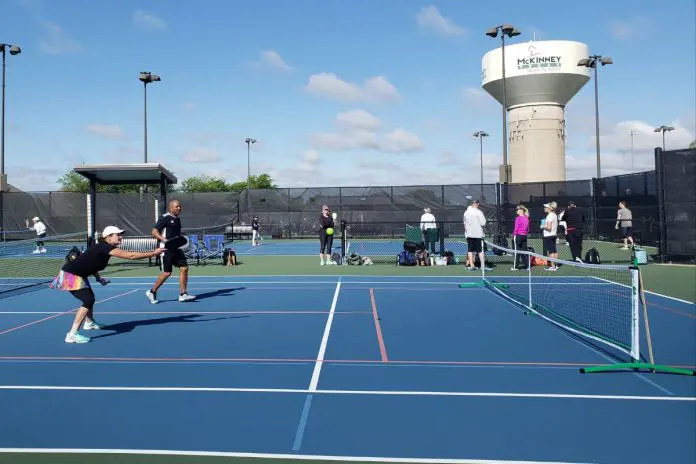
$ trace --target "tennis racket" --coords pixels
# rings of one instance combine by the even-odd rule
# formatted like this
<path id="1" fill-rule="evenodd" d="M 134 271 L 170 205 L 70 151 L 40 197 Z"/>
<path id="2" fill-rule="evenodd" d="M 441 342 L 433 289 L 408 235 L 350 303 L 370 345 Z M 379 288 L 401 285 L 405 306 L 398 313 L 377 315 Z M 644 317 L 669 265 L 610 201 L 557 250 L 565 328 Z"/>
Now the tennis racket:
<path id="1" fill-rule="evenodd" d="M 168 240 L 164 243 L 164 247 L 167 251 L 174 252 L 178 250 L 184 250 L 188 249 L 189 245 L 189 239 L 185 236 L 178 236 Z"/>

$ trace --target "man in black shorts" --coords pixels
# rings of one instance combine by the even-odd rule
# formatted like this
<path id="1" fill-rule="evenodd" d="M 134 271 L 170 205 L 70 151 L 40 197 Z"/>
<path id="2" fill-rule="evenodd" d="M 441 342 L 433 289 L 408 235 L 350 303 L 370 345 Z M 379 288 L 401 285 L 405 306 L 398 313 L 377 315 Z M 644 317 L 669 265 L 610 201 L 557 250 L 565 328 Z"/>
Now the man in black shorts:
<path id="1" fill-rule="evenodd" d="M 188 266 L 185 254 L 182 250 L 171 251 L 165 250 L 161 257 L 161 261 L 162 271 L 158 277 L 153 288 L 147 291 L 146 295 L 152 304 L 158 303 L 157 296 L 157 290 L 162 286 L 172 273 L 173 267 L 179 267 L 180 294 L 178 300 L 184 302 L 194 300 L 195 296 L 189 295 L 187 291 L 188 273 Z M 168 212 L 162 215 L 155 225 L 152 231 L 152 235 L 160 241 L 162 248 L 167 240 L 181 235 L 181 226 L 180 215 L 182 207 L 178 200 L 171 200 L 168 205 Z"/>

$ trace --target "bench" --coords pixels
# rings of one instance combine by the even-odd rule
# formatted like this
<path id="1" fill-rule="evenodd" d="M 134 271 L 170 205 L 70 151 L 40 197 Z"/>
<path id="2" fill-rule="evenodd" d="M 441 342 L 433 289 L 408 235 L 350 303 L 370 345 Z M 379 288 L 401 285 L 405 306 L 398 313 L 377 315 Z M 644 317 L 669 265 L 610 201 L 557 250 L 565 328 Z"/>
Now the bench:
<path id="1" fill-rule="evenodd" d="M 129 236 L 127 237 L 123 237 L 120 247 L 122 250 L 132 252 L 147 252 L 155 250 L 159 245 L 159 241 L 155 238 L 151 236 Z M 156 257 L 155 264 L 159 265 L 159 256 Z M 152 258 L 148 258 L 149 266 L 152 266 Z"/>

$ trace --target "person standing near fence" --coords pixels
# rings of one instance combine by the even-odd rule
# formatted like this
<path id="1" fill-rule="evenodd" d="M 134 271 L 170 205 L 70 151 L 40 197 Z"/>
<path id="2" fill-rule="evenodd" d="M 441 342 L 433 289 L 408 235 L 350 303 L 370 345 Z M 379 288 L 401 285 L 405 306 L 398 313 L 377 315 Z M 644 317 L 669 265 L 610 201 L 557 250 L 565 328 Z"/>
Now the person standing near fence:
<path id="1" fill-rule="evenodd" d="M 528 209 L 522 205 L 518 205 L 516 211 L 517 216 L 515 220 L 513 232 L 513 243 L 516 251 L 526 251 L 527 249 L 529 228 L 529 216 Z M 525 256 L 527 256 L 526 260 L 529 260 L 528 255 L 522 254 L 516 254 L 512 269 L 511 270 L 516 271 L 520 269 L 520 265 L 524 268 L 528 267 L 529 262 L 525 263 Z"/>
<path id="2" fill-rule="evenodd" d="M 258 243 L 260 235 L 259 229 L 259 227 L 260 229 L 258 216 L 254 216 L 251 226 L 252 232 L 252 246 L 256 246 L 260 243 Z"/>
<path id="3" fill-rule="evenodd" d="M 184 302 L 193 300 L 196 297 L 187 293 L 188 271 L 188 266 L 186 256 L 182 250 L 171 251 L 167 250 L 161 255 L 161 267 L 162 271 L 159 275 L 153 287 L 146 291 L 146 295 L 152 304 L 158 303 L 157 296 L 158 289 L 162 286 L 172 273 L 173 267 L 179 267 L 180 294 L 178 300 Z M 182 227 L 180 217 L 182 206 L 178 200 L 171 200 L 168 205 L 168 212 L 162 215 L 152 229 L 152 235 L 160 241 L 160 247 L 164 248 L 164 243 L 169 238 L 173 238 L 181 235 Z"/>
<path id="4" fill-rule="evenodd" d="M 329 208 L 327 205 L 323 205 L 321 214 L 319 219 L 320 257 L 320 266 L 334 264 L 331 258 L 333 247 L 333 230 L 335 226 L 334 221 Z"/>
<path id="5" fill-rule="evenodd" d="M 566 233 L 566 239 L 569 245 L 573 261 L 582 262 L 582 245 L 585 220 L 584 212 L 582 208 L 578 208 L 574 201 L 569 201 L 567 210 L 565 211 Z"/>
<path id="6" fill-rule="evenodd" d="M 619 208 L 617 214 L 617 221 L 615 227 L 617 230 L 621 229 L 622 238 L 624 245 L 621 249 L 627 250 L 629 249 L 628 244 L 634 245 L 632 234 L 632 213 L 630 209 L 628 209 L 626 201 L 619 201 Z"/>
<path id="7" fill-rule="evenodd" d="M 465 231 L 465 235 L 467 240 L 467 269 L 472 271 L 476 269 L 475 261 L 477 252 L 482 266 L 486 271 L 492 269 L 485 265 L 484 240 L 484 227 L 486 223 L 486 217 L 480 209 L 480 204 L 478 200 L 474 200 L 463 215 L 463 223 Z"/>
<path id="8" fill-rule="evenodd" d="M 543 253 L 544 255 L 554 259 L 558 259 L 557 244 L 556 242 L 557 238 L 558 218 L 554 211 L 553 205 L 549 203 L 543 205 L 546 216 L 544 220 L 542 220 L 541 227 L 543 234 Z M 544 268 L 549 271 L 557 271 L 558 269 L 556 262 L 550 262 L 549 267 Z"/>
<path id="9" fill-rule="evenodd" d="M 37 248 L 32 252 L 35 254 L 46 253 L 45 243 L 43 240 L 46 236 L 47 229 L 45 224 L 41 221 L 39 217 L 35 217 L 32 219 L 33 225 L 28 228 L 36 232 L 38 238 L 37 243 Z"/>
<path id="10" fill-rule="evenodd" d="M 432 254 L 435 254 L 435 246 L 437 231 L 437 225 L 435 216 L 431 212 L 431 208 L 424 208 L 424 214 L 421 215 L 420 226 L 426 251 L 429 249 Z"/>

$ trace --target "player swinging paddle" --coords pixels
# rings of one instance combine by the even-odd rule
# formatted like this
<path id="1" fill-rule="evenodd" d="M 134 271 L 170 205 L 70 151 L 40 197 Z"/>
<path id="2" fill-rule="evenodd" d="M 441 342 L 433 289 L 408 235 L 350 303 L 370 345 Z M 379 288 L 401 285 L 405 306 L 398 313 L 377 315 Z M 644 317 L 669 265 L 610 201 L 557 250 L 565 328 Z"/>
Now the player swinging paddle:
<path id="1" fill-rule="evenodd" d="M 84 321 L 83 330 L 99 330 L 104 328 L 94 321 L 93 308 L 96 299 L 88 279 L 92 275 L 103 285 L 107 285 L 108 281 L 100 276 L 99 272 L 106 268 L 111 256 L 132 260 L 154 257 L 163 253 L 164 249 L 157 249 L 150 252 L 128 252 L 118 248 L 122 239 L 123 230 L 113 226 L 108 226 L 103 231 L 100 241 L 73 260 L 69 261 L 64 265 L 59 274 L 50 285 L 51 288 L 68 291 L 82 303 L 75 316 L 72 327 L 65 337 L 65 343 L 87 343 L 91 339 L 78 333 Z"/>

